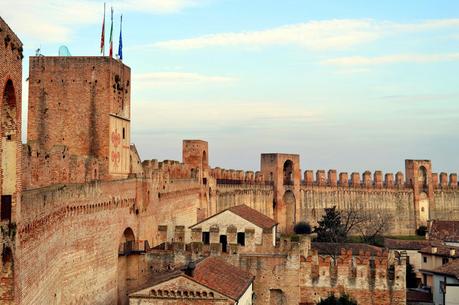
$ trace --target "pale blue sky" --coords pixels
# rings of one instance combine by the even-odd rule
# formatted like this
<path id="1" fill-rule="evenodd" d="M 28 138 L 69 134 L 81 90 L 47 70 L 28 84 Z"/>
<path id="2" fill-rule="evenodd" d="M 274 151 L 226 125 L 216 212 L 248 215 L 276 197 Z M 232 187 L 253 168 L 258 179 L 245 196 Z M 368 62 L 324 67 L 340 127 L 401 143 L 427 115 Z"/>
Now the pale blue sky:
<path id="1" fill-rule="evenodd" d="M 211 166 L 258 170 L 260 152 L 284 152 L 301 154 L 302 169 L 336 169 L 344 171 L 382 170 L 395 171 L 403 168 L 405 158 L 432 159 L 435 171 L 458 172 L 459 124 L 459 1 L 362 1 L 160 0 L 107 1 L 115 8 L 115 50 L 118 44 L 119 14 L 123 13 L 123 38 L 125 63 L 132 68 L 132 138 L 143 159 L 181 159 L 181 139 L 197 138 L 209 141 Z M 24 75 L 28 74 L 28 57 L 40 46 L 44 55 L 56 55 L 60 44 L 66 44 L 73 55 L 98 55 L 103 1 L 0 1 L 1 15 L 22 39 L 25 48 Z"/>

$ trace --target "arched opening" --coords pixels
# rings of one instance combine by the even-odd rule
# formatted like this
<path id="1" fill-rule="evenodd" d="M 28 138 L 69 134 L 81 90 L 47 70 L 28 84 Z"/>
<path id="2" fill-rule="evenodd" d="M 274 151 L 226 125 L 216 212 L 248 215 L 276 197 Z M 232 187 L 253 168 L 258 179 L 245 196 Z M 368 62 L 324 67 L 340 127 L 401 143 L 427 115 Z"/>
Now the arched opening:
<path id="1" fill-rule="evenodd" d="M 0 300 L 14 300 L 14 284 L 13 255 L 11 249 L 8 247 L 3 247 L 1 258 L 2 262 L 2 267 L 0 275 L 0 281 L 3 283 L 0 286 Z"/>
<path id="2" fill-rule="evenodd" d="M 295 223 L 296 215 L 295 216 L 296 204 L 296 199 L 294 193 L 291 191 L 286 191 L 283 196 L 282 201 L 282 205 L 277 208 L 277 220 L 279 223 L 280 230 L 284 233 L 288 233 L 293 232 L 293 228 Z"/>
<path id="3" fill-rule="evenodd" d="M 423 191 L 420 195 L 419 202 L 419 213 L 420 225 L 426 225 L 429 218 L 429 200 L 428 195 L 424 192 Z"/>
<path id="4" fill-rule="evenodd" d="M 283 167 L 283 184 L 286 185 L 293 185 L 293 162 L 290 160 L 286 160 Z"/>
<path id="5" fill-rule="evenodd" d="M 427 186 L 428 181 L 427 176 L 427 169 L 423 166 L 422 165 L 419 169 L 419 174 L 418 181 L 423 187 Z"/>
<path id="6" fill-rule="evenodd" d="M 208 166 L 208 160 L 207 153 L 204 149 L 202 156 L 202 166 L 203 168 L 207 168 Z"/>
<path id="7" fill-rule="evenodd" d="M 287 300 L 286 295 L 281 289 L 270 289 L 270 295 L 269 293 L 270 303 L 268 304 L 273 305 L 283 305 L 287 304 Z"/>
<path id="8" fill-rule="evenodd" d="M 12 81 L 8 80 L 3 91 L 1 115 L 1 126 L 0 130 L 2 139 L 1 156 L 2 179 L 1 200 L 1 220 L 11 220 L 12 207 L 14 199 L 12 195 L 16 192 L 16 169 L 17 137 L 19 136 L 17 133 L 17 109 L 15 89 Z"/>
<path id="9" fill-rule="evenodd" d="M 128 281 L 129 278 L 131 280 L 137 278 L 137 271 L 135 268 L 135 264 L 134 260 L 137 256 L 131 255 L 134 249 L 135 243 L 135 237 L 134 233 L 132 229 L 128 227 L 124 231 L 119 241 L 118 262 L 118 305 L 128 305 L 129 303 L 128 294 L 131 288 L 129 284 L 136 281 Z"/>

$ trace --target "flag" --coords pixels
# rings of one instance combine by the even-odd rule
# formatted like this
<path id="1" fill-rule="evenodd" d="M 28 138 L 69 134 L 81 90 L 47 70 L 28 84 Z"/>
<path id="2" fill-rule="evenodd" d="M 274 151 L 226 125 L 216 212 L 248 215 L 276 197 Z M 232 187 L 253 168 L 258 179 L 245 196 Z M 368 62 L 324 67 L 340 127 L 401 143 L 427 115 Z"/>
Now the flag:
<path id="1" fill-rule="evenodd" d="M 104 4 L 104 14 L 102 27 L 101 38 L 100 51 L 103 56 L 105 55 L 105 2 Z"/>
<path id="2" fill-rule="evenodd" d="M 119 44 L 118 55 L 120 60 L 122 61 L 123 60 L 122 47 L 123 47 L 122 42 L 122 15 L 121 13 L 120 23 L 120 27 Z"/>
<path id="3" fill-rule="evenodd" d="M 113 32 L 113 7 L 111 7 L 111 25 L 110 32 L 109 49 L 109 56 L 112 57 L 113 57 L 113 38 L 112 40 Z"/>

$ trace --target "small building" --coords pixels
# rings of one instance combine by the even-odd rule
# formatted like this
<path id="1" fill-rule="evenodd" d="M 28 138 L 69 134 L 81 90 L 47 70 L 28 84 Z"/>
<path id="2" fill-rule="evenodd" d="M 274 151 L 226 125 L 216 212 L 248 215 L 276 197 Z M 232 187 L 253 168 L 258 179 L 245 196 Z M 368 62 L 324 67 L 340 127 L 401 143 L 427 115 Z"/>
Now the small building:
<path id="1" fill-rule="evenodd" d="M 412 265 L 413 269 L 413 272 L 415 272 L 417 278 L 420 280 L 422 279 L 422 275 L 419 271 L 421 268 L 422 253 L 421 255 L 420 250 L 429 246 L 431 242 L 427 240 L 402 240 L 398 239 L 384 238 L 384 247 L 388 249 L 396 251 L 400 253 L 405 252 L 408 259 L 408 263 Z"/>
<path id="2" fill-rule="evenodd" d="M 422 257 L 421 262 L 421 267 L 419 270 L 422 275 L 422 281 L 423 285 L 429 287 L 433 288 L 435 284 L 434 281 L 433 271 L 455 260 L 459 257 L 459 247 L 453 247 L 440 244 L 436 244 L 438 245 L 433 245 L 423 248 L 419 251 Z"/>
<path id="3" fill-rule="evenodd" d="M 177 270 L 170 272 L 157 275 L 147 287 L 129 295 L 129 305 L 157 305 L 164 304 L 173 305 L 177 304 L 216 305 L 252 305 L 254 275 L 230 264 L 219 258 L 213 257 L 208 257 L 194 263 L 190 263 L 184 270 Z"/>
<path id="4" fill-rule="evenodd" d="M 240 246 L 246 246 L 246 233 L 254 234 L 251 241 L 257 245 L 262 245 L 264 232 L 272 236 L 272 245 L 275 246 L 276 242 L 277 224 L 274 220 L 256 210 L 244 205 L 237 205 L 224 210 L 197 223 L 191 226 L 190 229 L 196 231 L 200 230 L 202 235 L 202 241 L 205 246 L 211 243 L 218 243 L 222 245 L 222 252 L 227 252 L 228 244 L 236 244 Z"/>
<path id="5" fill-rule="evenodd" d="M 452 260 L 452 261 L 434 269 L 430 270 L 423 270 L 423 272 L 428 273 L 431 278 L 431 289 L 433 297 L 433 301 L 435 305 L 450 305 L 459 304 L 459 260 Z"/>

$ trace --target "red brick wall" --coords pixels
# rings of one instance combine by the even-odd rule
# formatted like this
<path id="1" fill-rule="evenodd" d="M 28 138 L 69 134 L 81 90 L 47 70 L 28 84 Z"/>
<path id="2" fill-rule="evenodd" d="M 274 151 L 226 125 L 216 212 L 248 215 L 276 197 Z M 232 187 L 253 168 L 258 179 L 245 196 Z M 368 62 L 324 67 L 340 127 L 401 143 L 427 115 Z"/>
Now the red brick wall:
<path id="1" fill-rule="evenodd" d="M 15 192 L 7 195 L 12 195 L 12 226 L 8 228 L 8 222 L 1 223 L 3 233 L 0 237 L 0 245 L 2 245 L 2 251 L 11 251 L 12 255 L 11 260 L 7 263 L 12 265 L 14 269 L 9 268 L 10 272 L 0 272 L 0 304 L 14 304 L 14 293 L 15 289 L 14 274 L 17 273 L 15 262 L 15 257 L 16 251 L 13 231 L 15 224 L 20 218 L 19 212 L 20 208 L 21 172 L 21 117 L 22 85 L 22 43 L 0 16 L 0 106 L 0 116 L 5 115 L 4 92 L 7 82 L 11 81 L 14 88 L 15 104 L 16 112 L 12 114 L 14 116 L 16 127 L 15 137 L 13 139 L 16 143 L 16 160 L 8 160 L 9 166 L 15 163 L 16 171 Z M 6 139 L 0 136 L 0 163 L 1 165 L 4 157 L 2 150 L 3 143 Z M 2 195 L 3 183 L 4 174 L 3 168 L 0 168 L 0 195 Z M 6 270 L 5 267 L 2 261 L 2 270 Z M 0 255 L 5 257 L 6 253 L 4 252 Z"/>
<path id="2" fill-rule="evenodd" d="M 47 152 L 51 151 L 55 145 L 64 145 L 68 147 L 69 154 L 81 157 L 90 156 L 96 157 L 100 164 L 100 177 L 104 179 L 109 178 L 108 172 L 109 144 L 110 139 L 109 122 L 110 114 L 129 120 L 130 116 L 130 68 L 115 60 L 108 57 L 73 57 L 31 57 L 29 65 L 29 92 L 28 131 L 27 138 L 29 144 L 36 143 L 41 150 Z"/>

